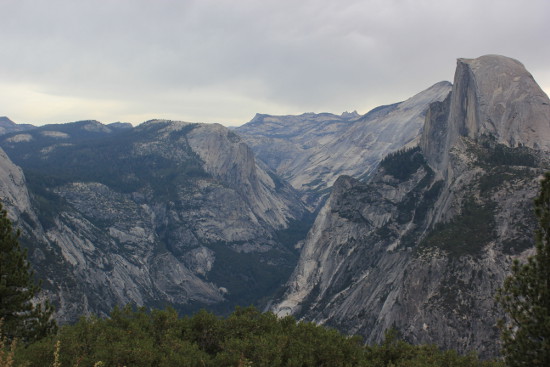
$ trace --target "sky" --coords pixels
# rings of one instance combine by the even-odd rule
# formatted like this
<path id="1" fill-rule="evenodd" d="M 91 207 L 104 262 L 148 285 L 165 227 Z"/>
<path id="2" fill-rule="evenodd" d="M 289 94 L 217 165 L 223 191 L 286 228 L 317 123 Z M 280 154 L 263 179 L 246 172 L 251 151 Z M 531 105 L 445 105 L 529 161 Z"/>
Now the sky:
<path id="1" fill-rule="evenodd" d="M 0 0 L 0 116 L 7 116 L 17 123 L 48 124 L 92 119 L 107 123 L 119 121 L 137 124 L 153 118 L 240 125 L 249 121 L 258 113 L 277 115 L 329 112 L 358 111 L 361 115 L 378 106 L 402 101 L 442 80 L 452 81 L 457 58 L 473 58 L 488 54 L 506 55 L 521 61 L 546 93 L 550 95 L 550 0 L 171 0 Z"/>

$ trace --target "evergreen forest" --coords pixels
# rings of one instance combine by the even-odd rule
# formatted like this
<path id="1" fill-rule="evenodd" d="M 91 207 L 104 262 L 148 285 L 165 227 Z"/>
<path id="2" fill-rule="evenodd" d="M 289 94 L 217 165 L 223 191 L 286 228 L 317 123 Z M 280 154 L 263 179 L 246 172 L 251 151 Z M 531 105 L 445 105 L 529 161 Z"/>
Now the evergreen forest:
<path id="1" fill-rule="evenodd" d="M 271 312 L 262 313 L 252 307 L 237 307 L 229 317 L 221 318 L 203 310 L 189 317 L 179 317 L 176 311 L 171 309 L 147 311 L 143 308 L 126 307 L 114 309 L 109 318 L 84 317 L 74 325 L 64 326 L 55 334 L 27 345 L 11 344 L 5 338 L 0 353 L 0 366 L 58 367 L 87 366 L 93 367 L 108 366 L 164 367 L 175 366 L 364 366 L 380 367 L 384 366 L 407 367 L 437 366 L 460 367 L 489 367 L 504 366 L 500 361 L 481 361 L 473 354 L 463 356 L 454 351 L 442 351 L 432 345 L 411 345 L 401 340 L 393 329 L 386 332 L 386 339 L 379 345 L 365 346 L 361 338 L 342 335 L 338 331 L 306 322 L 299 322 L 290 316 L 279 318 Z"/>

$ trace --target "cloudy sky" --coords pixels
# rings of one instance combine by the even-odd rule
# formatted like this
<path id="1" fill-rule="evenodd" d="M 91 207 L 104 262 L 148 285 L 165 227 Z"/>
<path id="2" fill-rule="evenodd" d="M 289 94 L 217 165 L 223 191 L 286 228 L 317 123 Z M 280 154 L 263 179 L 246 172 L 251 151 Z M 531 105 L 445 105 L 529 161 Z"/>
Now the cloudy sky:
<path id="1" fill-rule="evenodd" d="M 43 124 L 95 119 L 104 122 L 124 121 L 136 124 L 152 118 L 164 118 L 197 122 L 218 122 L 228 125 L 239 125 L 248 121 L 257 113 L 278 114 L 299 114 L 305 112 L 340 112 L 356 110 L 362 114 L 379 105 L 401 101 L 441 80 L 452 80 L 457 57 L 473 58 L 486 54 L 501 54 L 515 58 L 522 62 L 545 91 L 550 95 L 550 0 L 195 0 L 0 0 L 0 113 L 19 123 Z"/>

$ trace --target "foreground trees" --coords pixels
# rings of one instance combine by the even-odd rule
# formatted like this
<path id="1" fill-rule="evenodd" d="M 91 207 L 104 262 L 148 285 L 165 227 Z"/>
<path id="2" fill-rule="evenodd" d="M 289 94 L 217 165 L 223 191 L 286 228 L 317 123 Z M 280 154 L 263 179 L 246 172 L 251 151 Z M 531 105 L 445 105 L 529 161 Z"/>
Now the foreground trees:
<path id="1" fill-rule="evenodd" d="M 49 303 L 34 305 L 32 300 L 40 290 L 39 286 L 34 280 L 30 265 L 27 261 L 27 252 L 21 248 L 18 241 L 19 231 L 15 232 L 5 210 L 0 203 L 0 320 L 2 320 L 2 331 L 4 336 L 10 340 L 17 338 L 27 342 L 40 339 L 55 329 L 55 322 L 50 318 L 53 310 Z"/>
<path id="2" fill-rule="evenodd" d="M 541 183 L 541 191 L 539 196 L 535 201 L 535 212 L 539 221 L 539 228 L 536 234 L 536 254 L 528 259 L 527 263 L 521 264 L 517 261 L 514 262 L 511 276 L 507 278 L 497 297 L 508 317 L 506 321 L 502 320 L 500 326 L 502 331 L 503 353 L 507 365 L 512 367 L 521 366 L 545 367 L 550 366 L 550 173 L 547 173 Z"/>
<path id="3" fill-rule="evenodd" d="M 475 355 L 461 356 L 454 351 L 441 351 L 434 346 L 414 346 L 398 339 L 390 332 L 385 342 L 376 346 L 364 346 L 361 338 L 345 336 L 332 329 L 305 322 L 297 322 L 293 317 L 277 318 L 273 313 L 262 313 L 251 307 L 238 309 L 226 318 L 221 318 L 203 310 L 190 317 L 179 318 L 173 309 L 148 312 L 142 308 L 115 308 L 109 318 L 103 319 L 94 317 L 84 318 L 74 325 L 62 327 L 56 337 L 46 338 L 16 352 L 17 365 L 38 366 L 80 367 L 105 366 L 159 367 L 182 366 L 276 366 L 301 367 L 313 366 L 426 367 L 493 367 L 502 366 L 495 362 L 480 362 Z M 59 347 L 56 360 L 53 353 L 58 342 Z"/>

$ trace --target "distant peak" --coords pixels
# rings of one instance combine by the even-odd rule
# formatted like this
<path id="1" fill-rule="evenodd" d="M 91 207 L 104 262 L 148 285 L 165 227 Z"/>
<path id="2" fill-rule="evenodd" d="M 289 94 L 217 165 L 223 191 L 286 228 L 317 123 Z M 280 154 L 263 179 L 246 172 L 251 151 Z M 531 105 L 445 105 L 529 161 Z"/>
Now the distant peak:
<path id="1" fill-rule="evenodd" d="M 79 121 L 74 121 L 73 124 L 78 125 L 103 125 L 102 123 L 96 120 L 77 120 Z"/>
<path id="2" fill-rule="evenodd" d="M 441 81 L 435 84 L 431 87 L 427 89 L 442 87 L 451 87 L 452 85 L 452 83 L 448 81 Z"/>
<path id="3" fill-rule="evenodd" d="M 12 121 L 12 120 L 5 116 L 0 116 L 0 124 L 5 125 L 16 125 L 16 123 Z"/>
<path id="4" fill-rule="evenodd" d="M 269 115 L 264 114 L 256 113 L 254 117 L 249 122 L 249 123 L 253 123 L 263 121 L 264 118 Z"/>
<path id="5" fill-rule="evenodd" d="M 361 117 L 355 109 L 353 112 L 344 111 L 341 115 L 342 118 L 347 119 L 351 119 Z"/>
<path id="6" fill-rule="evenodd" d="M 123 122 L 114 122 L 107 125 L 107 126 L 114 129 L 129 129 L 133 128 L 133 125 L 131 123 Z"/>
<path id="7" fill-rule="evenodd" d="M 164 123 L 164 124 L 173 122 L 171 120 L 161 119 L 150 119 L 152 120 L 148 120 L 142 123 L 142 125 L 148 125 Z"/>
<path id="8" fill-rule="evenodd" d="M 2 135 L 11 132 L 15 132 L 33 129 L 35 126 L 28 124 L 18 124 L 12 121 L 12 120 L 5 116 L 0 116 L 0 135 Z"/>

